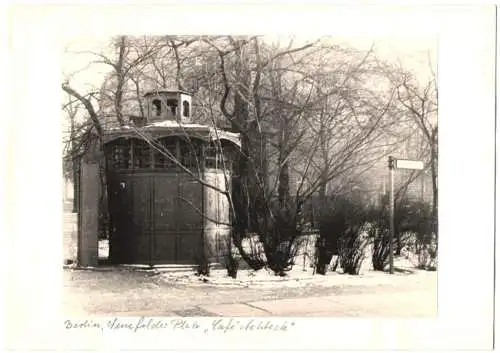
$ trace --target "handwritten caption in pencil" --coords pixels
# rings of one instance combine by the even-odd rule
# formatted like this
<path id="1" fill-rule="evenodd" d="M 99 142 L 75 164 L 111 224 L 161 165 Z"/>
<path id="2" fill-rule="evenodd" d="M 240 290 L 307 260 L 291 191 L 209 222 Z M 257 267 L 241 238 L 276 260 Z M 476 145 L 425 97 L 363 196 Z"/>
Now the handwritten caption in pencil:
<path id="1" fill-rule="evenodd" d="M 103 332 L 108 331 L 127 331 L 137 333 L 143 331 L 157 331 L 161 330 L 182 331 L 201 331 L 207 334 L 211 332 L 229 333 L 237 331 L 258 332 L 286 332 L 295 326 L 295 322 L 288 320 L 260 319 L 248 319 L 228 318 L 216 319 L 209 321 L 182 318 L 166 319 L 142 317 L 136 319 L 131 319 L 115 318 L 103 320 L 94 320 L 90 319 L 78 320 L 64 320 L 64 326 L 66 330 L 99 330 Z"/>

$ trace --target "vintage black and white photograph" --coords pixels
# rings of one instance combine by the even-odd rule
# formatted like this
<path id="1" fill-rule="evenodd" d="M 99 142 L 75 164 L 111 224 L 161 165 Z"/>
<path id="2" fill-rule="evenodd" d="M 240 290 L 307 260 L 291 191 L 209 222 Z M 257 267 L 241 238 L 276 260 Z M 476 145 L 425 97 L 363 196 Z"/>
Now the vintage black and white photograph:
<path id="1" fill-rule="evenodd" d="M 290 35 L 178 35 L 166 33 L 75 38 L 64 44 L 61 90 L 64 233 L 64 306 L 66 315 L 174 317 L 311 317 L 432 318 L 437 315 L 438 227 L 438 93 L 437 36 L 387 38 Z"/>
<path id="2" fill-rule="evenodd" d="M 192 1 L 185 5 L 15 5 L 8 8 L 4 45 L 8 48 L 6 96 L 7 120 L 0 132 L 6 183 L 0 183 L 2 250 L 5 300 L 2 344 L 9 350 L 214 350 L 461 350 L 490 349 L 494 344 L 494 282 L 495 220 L 496 182 L 495 63 L 497 15 L 495 6 L 329 5 L 268 2 L 264 4 L 214 4 Z"/>

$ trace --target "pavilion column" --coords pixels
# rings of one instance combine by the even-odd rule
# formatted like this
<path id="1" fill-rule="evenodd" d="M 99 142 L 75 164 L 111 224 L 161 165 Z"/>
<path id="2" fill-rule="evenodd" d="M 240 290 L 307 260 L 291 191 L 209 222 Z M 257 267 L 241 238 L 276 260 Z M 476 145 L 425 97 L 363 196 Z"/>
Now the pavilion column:
<path id="1" fill-rule="evenodd" d="M 98 246 L 99 216 L 100 185 L 99 164 L 99 153 L 94 149 L 88 152 L 81 160 L 80 169 L 79 201 L 80 205 L 79 210 L 78 258 L 78 266 L 83 267 L 96 267 L 98 264 Z"/>

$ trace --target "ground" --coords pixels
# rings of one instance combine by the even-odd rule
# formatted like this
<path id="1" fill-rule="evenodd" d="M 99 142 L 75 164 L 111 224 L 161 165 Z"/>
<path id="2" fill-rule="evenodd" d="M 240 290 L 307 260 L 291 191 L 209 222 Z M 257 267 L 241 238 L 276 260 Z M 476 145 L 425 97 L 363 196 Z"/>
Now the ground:
<path id="1" fill-rule="evenodd" d="M 437 312 L 437 272 L 414 270 L 414 262 L 400 259 L 396 263 L 398 268 L 410 270 L 392 275 L 367 270 L 371 265 L 368 261 L 360 277 L 328 272 L 328 276 L 312 275 L 312 269 L 299 259 L 293 271 L 285 278 L 277 277 L 260 270 L 257 274 L 243 270 L 239 271 L 237 281 L 227 277 L 224 270 L 213 270 L 209 278 L 195 277 L 192 272 L 163 272 L 112 267 L 89 270 L 79 270 L 68 268 L 64 269 L 64 309 L 68 315 L 125 316 L 348 316 L 408 317 L 423 316 L 435 316 Z M 107 241 L 99 241 L 99 256 L 105 259 L 108 255 Z"/>
<path id="2" fill-rule="evenodd" d="M 361 276 L 350 276 L 331 272 L 328 276 L 312 275 L 311 271 L 299 269 L 284 279 L 268 275 L 249 275 L 248 271 L 240 271 L 239 279 L 235 281 L 226 277 L 223 270 L 213 271 L 210 278 L 200 278 L 191 273 L 178 273 L 120 268 L 108 268 L 97 270 L 64 269 L 65 310 L 69 315 L 128 316 L 357 316 L 398 317 L 433 316 L 437 315 L 437 273 L 433 272 L 414 270 L 410 272 L 390 274 L 371 271 Z"/>

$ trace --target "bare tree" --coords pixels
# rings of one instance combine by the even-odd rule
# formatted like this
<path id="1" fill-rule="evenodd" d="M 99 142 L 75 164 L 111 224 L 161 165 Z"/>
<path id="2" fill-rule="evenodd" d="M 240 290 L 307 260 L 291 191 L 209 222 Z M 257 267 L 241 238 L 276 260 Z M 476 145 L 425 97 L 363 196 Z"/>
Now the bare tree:
<path id="1" fill-rule="evenodd" d="M 65 174 L 65 178 L 72 181 L 73 189 L 73 208 L 72 212 L 78 212 L 79 196 L 79 177 L 78 164 L 76 161 L 75 151 L 78 149 L 77 140 L 80 128 L 79 124 L 77 120 L 79 114 L 80 106 L 79 101 L 74 99 L 72 96 L 68 95 L 68 101 L 63 104 L 62 108 L 69 123 L 69 128 L 68 135 L 65 141 L 63 156 L 63 170 Z"/>
<path id="2" fill-rule="evenodd" d="M 255 233 L 260 234 L 269 255 L 275 251 L 280 242 L 270 241 L 280 237 L 276 235 L 276 216 L 268 193 L 267 148 L 269 131 L 266 131 L 266 108 L 273 104 L 264 94 L 265 76 L 269 67 L 282 57 L 304 51 L 313 45 L 309 44 L 298 48 L 291 47 L 279 50 L 271 50 L 262 44 L 258 37 L 230 37 L 217 39 L 207 38 L 202 39 L 218 54 L 218 70 L 223 92 L 220 102 L 220 111 L 229 122 L 232 130 L 241 134 L 242 138 L 241 152 L 237 164 L 238 180 L 235 180 L 234 195 L 235 208 L 237 215 L 236 243 L 240 243 L 242 237 L 249 233 Z"/>
<path id="3" fill-rule="evenodd" d="M 278 273 L 291 264 L 290 259 L 277 258 L 283 253 L 279 248 L 285 243 L 289 254 L 295 239 L 300 235 L 303 224 L 301 217 L 304 203 L 319 191 L 321 197 L 326 197 L 328 189 L 370 168 L 381 157 L 380 150 L 384 143 L 383 138 L 394 122 L 393 103 L 396 96 L 401 100 L 404 96 L 400 88 L 389 87 L 386 91 L 377 91 L 371 88 L 377 78 L 374 74 L 372 51 L 362 53 L 326 44 L 320 40 L 297 46 L 291 40 L 286 47 L 268 44 L 258 36 L 222 36 L 214 37 L 192 36 L 131 37 L 122 36 L 112 39 L 112 54 L 94 52 L 95 62 L 110 65 L 110 73 L 99 91 L 88 94 L 76 92 L 67 82 L 61 87 L 82 103 L 88 114 L 92 129 L 101 138 L 104 127 L 103 122 L 109 109 L 119 126 L 126 123 L 124 103 L 130 100 L 136 102 L 141 115 L 145 116 L 142 101 L 143 91 L 168 86 L 172 81 L 178 89 L 190 89 L 197 94 L 197 115 L 214 128 L 226 127 L 241 135 L 241 149 L 236 161 L 232 193 L 224 192 L 231 205 L 234 244 L 243 252 L 242 239 L 254 233 L 258 234 L 265 246 L 268 263 Z M 243 255 L 256 268 L 266 265 L 262 260 Z M 152 147 L 160 149 L 150 137 L 142 136 Z"/>
<path id="4" fill-rule="evenodd" d="M 300 215 L 304 202 L 319 188 L 325 187 L 331 181 L 364 164 L 369 165 L 373 156 L 373 145 L 382 130 L 392 97 L 377 98 L 375 93 L 349 82 L 358 82 L 363 80 L 367 71 L 366 59 L 371 53 L 355 62 L 354 55 L 345 55 L 345 61 L 332 70 L 330 65 L 327 70 L 320 70 L 326 63 L 318 63 L 318 57 L 335 49 L 314 43 L 293 48 L 293 41 L 284 49 L 263 44 L 258 37 L 203 37 L 198 40 L 206 45 L 203 54 L 212 73 L 202 72 L 204 83 L 210 89 L 206 96 L 214 98 L 204 107 L 214 115 L 214 102 L 219 101 L 219 109 L 233 131 L 240 133 L 242 137 L 242 149 L 237 165 L 238 178 L 235 182 L 233 199 L 236 215 L 236 244 L 249 233 L 260 233 L 264 242 L 274 239 L 269 253 L 273 252 L 283 238 L 271 230 L 275 225 L 278 217 L 282 217 L 288 211 L 287 222 L 292 223 L 295 230 L 300 229 Z M 290 205 L 290 173 L 300 176 L 301 183 Z M 269 149 L 274 150 L 277 157 L 274 170 L 275 182 L 270 183 L 269 166 L 271 157 Z M 322 172 L 316 178 L 314 172 L 319 166 L 317 151 L 324 151 Z M 295 164 L 297 152 L 305 158 L 301 163 Z M 316 83 L 315 89 L 306 83 L 308 79 Z M 320 146 L 315 138 L 318 134 L 323 136 Z M 290 164 L 293 159 L 295 167 L 295 171 L 290 171 Z M 340 83 L 332 85 L 339 77 L 343 78 Z M 366 97 L 356 96 L 362 90 Z M 329 106 L 332 101 L 336 104 L 336 109 Z M 276 195 L 278 208 L 273 204 Z M 177 78 L 180 67 L 177 60 Z M 323 79 L 330 74 L 331 81 Z M 318 65 L 313 68 L 310 62 Z"/>
<path id="5" fill-rule="evenodd" d="M 438 139 L 437 108 L 438 90 L 435 73 L 431 68 L 431 77 L 422 85 L 414 74 L 400 67 L 389 67 L 385 66 L 384 69 L 386 74 L 390 81 L 396 89 L 398 103 L 401 107 L 401 111 L 405 113 L 413 123 L 413 126 L 420 131 L 428 156 L 428 166 L 431 172 L 433 200 L 432 205 L 432 213 L 434 220 L 434 232 L 437 238 L 438 187 Z"/>

